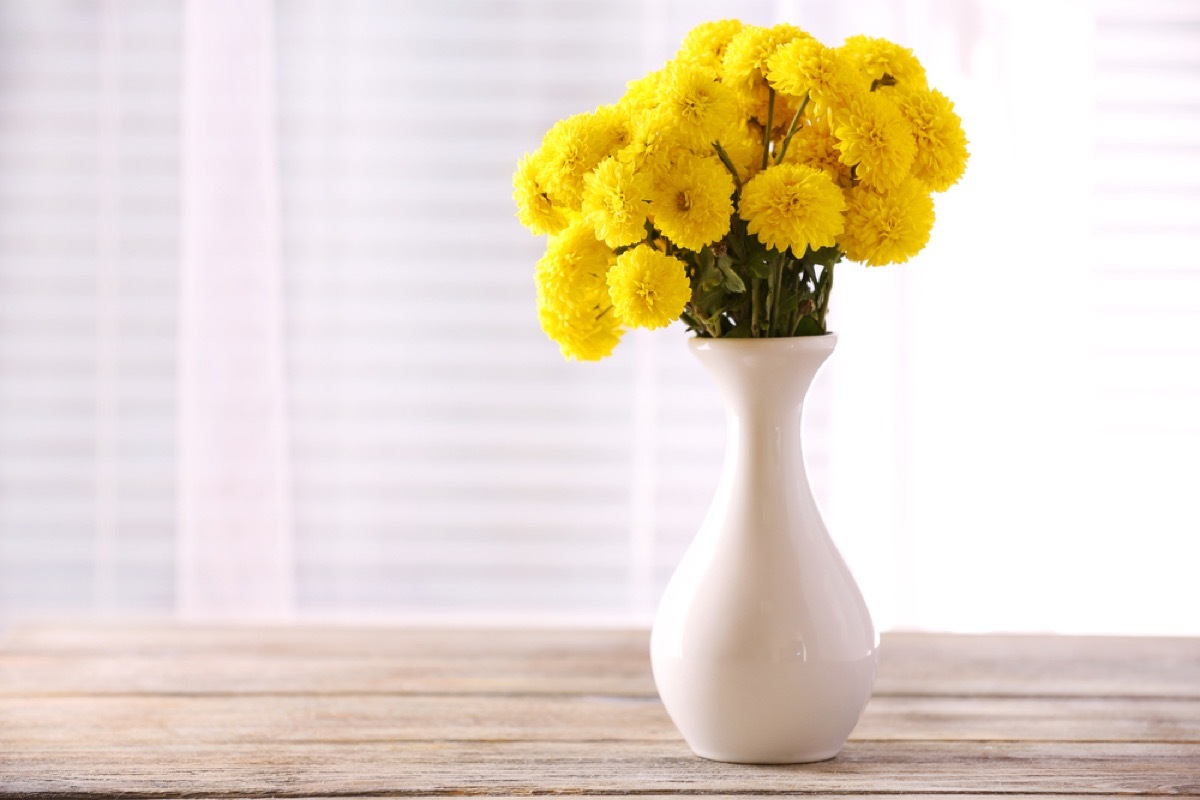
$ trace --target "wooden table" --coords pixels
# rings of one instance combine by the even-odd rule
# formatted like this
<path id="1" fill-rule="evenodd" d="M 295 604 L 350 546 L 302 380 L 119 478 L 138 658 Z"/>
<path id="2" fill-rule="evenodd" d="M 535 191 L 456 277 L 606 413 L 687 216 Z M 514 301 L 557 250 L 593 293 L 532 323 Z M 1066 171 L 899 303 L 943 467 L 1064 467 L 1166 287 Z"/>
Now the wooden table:
<path id="1" fill-rule="evenodd" d="M 851 740 L 835 760 L 814 765 L 771 767 L 720 764 L 695 758 L 677 735 L 655 694 L 649 669 L 645 631 L 400 631 L 380 629 L 118 628 L 43 627 L 12 631 L 0 643 L 0 798 L 173 797 L 223 798 L 573 794 L 648 795 L 1200 795 L 1200 640 L 914 635 L 885 635 L 878 688 Z"/>

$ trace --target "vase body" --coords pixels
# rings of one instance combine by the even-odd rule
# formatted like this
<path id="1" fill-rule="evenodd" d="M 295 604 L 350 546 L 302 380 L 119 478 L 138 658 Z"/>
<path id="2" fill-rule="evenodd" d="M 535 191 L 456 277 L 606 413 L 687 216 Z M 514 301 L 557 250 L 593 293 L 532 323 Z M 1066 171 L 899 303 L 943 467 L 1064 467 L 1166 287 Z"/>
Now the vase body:
<path id="1" fill-rule="evenodd" d="M 706 518 L 667 586 L 655 619 L 650 647 L 655 681 L 667 711 L 695 753 L 708 759 L 742 763 L 799 763 L 831 759 L 840 750 L 870 697 L 878 663 L 878 638 L 861 592 L 827 532 L 808 482 L 800 441 L 804 398 L 815 375 L 835 346 L 836 336 L 728 340 L 692 339 L 689 346 L 717 382 L 727 409 L 726 454 L 720 482 Z"/>

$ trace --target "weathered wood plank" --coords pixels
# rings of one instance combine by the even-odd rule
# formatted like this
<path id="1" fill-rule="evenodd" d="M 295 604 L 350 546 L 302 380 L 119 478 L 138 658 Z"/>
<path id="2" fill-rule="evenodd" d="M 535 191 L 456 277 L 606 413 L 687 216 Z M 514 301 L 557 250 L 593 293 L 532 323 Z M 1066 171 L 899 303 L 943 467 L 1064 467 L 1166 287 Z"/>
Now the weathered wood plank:
<path id="1" fill-rule="evenodd" d="M 460 693 L 599 694 L 656 697 L 647 654 L 638 659 L 591 656 L 426 657 L 414 655 L 385 657 L 303 656 L 281 658 L 251 655 L 153 656 L 81 656 L 8 654 L 0 648 L 0 696 L 75 694 L 351 694 Z"/>
<path id="2" fill-rule="evenodd" d="M 837 759 L 819 764 L 772 767 L 718 764 L 693 757 L 681 742 L 595 743 L 531 742 L 464 743 L 460 742 L 368 743 L 346 746 L 282 744 L 261 747 L 197 745 L 174 747 L 0 752 L 1 797 L 45 795 L 149 797 L 270 795 L 278 797 L 367 794 L 692 793 L 1028 793 L 1200 795 L 1200 746 L 1190 744 L 903 742 L 850 742 Z"/>
<path id="3" fill-rule="evenodd" d="M 204 693 L 311 692 L 315 693 L 480 692 L 596 693 L 653 696 L 645 632 L 613 631 L 433 631 L 167 628 L 35 629 L 14 632 L 0 649 L 0 694 L 55 693 Z M 1151 639 L 1026 636 L 979 637 L 914 634 L 885 634 L 876 695 L 1200 697 L 1200 639 Z"/>
<path id="4" fill-rule="evenodd" d="M 0 651 L 16 654 L 105 655 L 201 656 L 205 655 L 285 658 L 300 657 L 395 657 L 400 656 L 439 657 L 555 657 L 578 658 L 594 655 L 606 659 L 647 659 L 650 635 L 644 630 L 582 629 L 432 628 L 257 626 L 215 626 L 180 624 L 140 625 L 87 625 L 28 626 L 11 629 L 0 642 Z"/>
<path id="5" fill-rule="evenodd" d="M 1200 697 L 1200 638 L 1051 636 L 1047 635 L 999 635 L 977 636 L 934 634 L 885 634 L 883 643 L 880 674 L 875 691 L 882 694 L 1061 695 Z"/>
<path id="6" fill-rule="evenodd" d="M 0 698 L 0 749 L 69 749 L 85 742 L 113 747 L 151 747 L 155 745 L 228 744 L 403 742 L 430 740 L 491 741 L 675 741 L 680 737 L 657 699 L 592 696 L 341 696 L 139 696 Z M 923 698 L 875 697 L 851 737 L 856 740 L 1077 741 L 1200 743 L 1200 701 L 1107 699 Z"/>

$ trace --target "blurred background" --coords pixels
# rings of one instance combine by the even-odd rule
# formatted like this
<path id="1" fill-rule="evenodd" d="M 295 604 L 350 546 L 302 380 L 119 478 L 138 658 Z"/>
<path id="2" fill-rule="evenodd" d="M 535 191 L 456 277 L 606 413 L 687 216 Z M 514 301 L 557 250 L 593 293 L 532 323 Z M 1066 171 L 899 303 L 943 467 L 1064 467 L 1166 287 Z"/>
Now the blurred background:
<path id="1" fill-rule="evenodd" d="M 516 222 L 509 180 L 518 160 L 555 120 L 618 99 L 626 82 L 662 64 L 696 22 L 735 15 L 752 24 L 792 21 L 832 45 L 857 32 L 888 37 L 912 48 L 961 114 L 974 153 L 962 183 L 937 199 L 938 222 L 927 250 L 901 268 L 840 267 L 830 317 L 840 345 L 814 387 L 806 420 L 806 456 L 827 521 L 883 628 L 1200 635 L 1200 4 L 1186 0 L 740 0 L 441 0 L 432 3 L 349 0 L 1 0 L 0 5 L 0 627 L 40 618 L 643 625 L 710 500 L 723 454 L 723 410 L 678 330 L 631 334 L 603 364 L 566 364 L 536 324 L 532 271 L 543 245 Z"/>

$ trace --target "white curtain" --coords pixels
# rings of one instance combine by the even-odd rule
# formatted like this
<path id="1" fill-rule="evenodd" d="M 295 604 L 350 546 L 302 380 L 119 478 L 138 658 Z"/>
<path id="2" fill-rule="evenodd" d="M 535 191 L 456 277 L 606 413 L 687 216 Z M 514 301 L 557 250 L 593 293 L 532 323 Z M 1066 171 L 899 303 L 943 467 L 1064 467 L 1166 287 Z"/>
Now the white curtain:
<path id="1" fill-rule="evenodd" d="M 0 7 L 0 624 L 41 616 L 179 616 L 190 619 L 642 623 L 704 512 L 721 460 L 721 408 L 677 330 L 632 336 L 602 365 L 565 364 L 536 327 L 531 276 L 541 245 L 514 221 L 508 182 L 516 161 L 556 119 L 616 99 L 627 80 L 657 66 L 695 22 L 731 13 L 720 3 L 449 0 L 443 3 L 194 0 L 190 2 L 29 0 Z M 1200 155 L 1195 150 L 1198 10 L 1188 2 L 937 0 L 843 3 L 817 0 L 740 4 L 746 22 L 794 21 L 830 43 L 862 31 L 909 44 L 962 114 L 974 154 L 964 182 L 940 198 L 932 243 L 913 264 L 883 270 L 840 267 L 832 314 L 839 350 L 813 390 L 806 450 L 820 502 L 883 627 L 1199 633 L 1200 590 L 1188 574 L 1200 555 L 1200 515 L 1190 497 L 1200 473 L 1200 326 Z"/>

